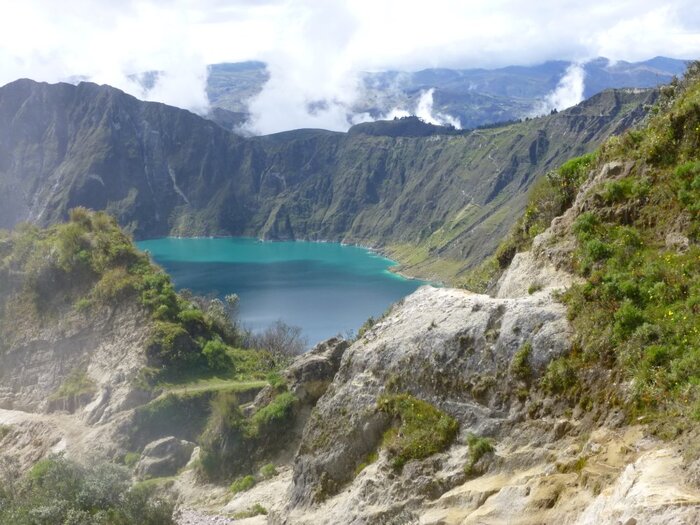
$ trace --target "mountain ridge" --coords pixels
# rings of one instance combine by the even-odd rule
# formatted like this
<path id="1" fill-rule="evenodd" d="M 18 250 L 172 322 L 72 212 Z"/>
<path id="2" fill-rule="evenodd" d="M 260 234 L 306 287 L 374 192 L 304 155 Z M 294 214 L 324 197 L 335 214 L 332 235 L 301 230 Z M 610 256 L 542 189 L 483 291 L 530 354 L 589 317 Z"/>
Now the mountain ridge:
<path id="1" fill-rule="evenodd" d="M 410 274 L 433 278 L 452 278 L 463 269 L 475 265 L 495 248 L 495 238 L 508 230 L 523 207 L 528 187 L 537 177 L 569 158 L 591 150 L 610 134 L 622 131 L 641 119 L 656 96 L 656 91 L 608 91 L 565 112 L 495 128 L 458 132 L 445 127 L 426 137 L 382 136 L 314 130 L 300 130 L 244 139 L 193 113 L 157 103 L 142 102 L 113 88 L 86 83 L 53 85 L 19 81 L 0 90 L 0 227 L 11 227 L 22 219 L 44 225 L 65 219 L 70 208 L 80 206 L 107 211 L 138 238 L 178 235 L 239 235 L 275 239 L 327 240 L 369 245 L 396 257 Z M 362 125 L 371 129 L 402 124 L 401 120 Z M 577 144 L 571 150 L 565 140 Z"/>
<path id="2" fill-rule="evenodd" d="M 413 71 L 392 70 L 360 73 L 359 99 L 346 110 L 353 115 L 369 114 L 374 120 L 390 114 L 394 109 L 415 113 L 420 96 L 433 88 L 434 112 L 450 115 L 458 119 L 462 128 L 471 128 L 524 118 L 531 115 L 547 96 L 555 91 L 570 67 L 579 63 L 570 61 L 554 60 L 538 64 L 500 67 L 492 69 L 480 68 L 430 68 Z M 579 64 L 584 74 L 582 92 L 584 100 L 609 88 L 640 87 L 654 87 L 670 82 L 674 76 L 681 76 L 685 69 L 686 60 L 658 57 L 638 62 L 612 61 L 602 56 Z M 210 64 L 207 93 L 212 106 L 241 113 L 243 121 L 237 120 L 234 127 L 222 122 L 228 129 L 239 129 L 250 123 L 249 104 L 261 91 L 269 78 L 265 63 L 261 62 Z"/>

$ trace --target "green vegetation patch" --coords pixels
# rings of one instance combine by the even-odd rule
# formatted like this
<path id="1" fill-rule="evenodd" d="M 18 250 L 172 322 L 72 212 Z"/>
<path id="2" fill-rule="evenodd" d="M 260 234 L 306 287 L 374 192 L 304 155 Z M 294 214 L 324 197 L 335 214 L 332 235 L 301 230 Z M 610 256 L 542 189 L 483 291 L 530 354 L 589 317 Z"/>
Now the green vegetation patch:
<path id="1" fill-rule="evenodd" d="M 659 103 L 645 128 L 629 132 L 606 143 L 599 153 L 600 162 L 636 160 L 629 175 L 606 181 L 591 190 L 592 206 L 577 218 L 572 229 L 578 247 L 573 258 L 573 268 L 582 279 L 563 296 L 575 332 L 574 353 L 551 362 L 541 382 L 547 392 L 579 395 L 590 377 L 611 377 L 588 372 L 595 367 L 611 371 L 617 384 L 632 384 L 621 400 L 612 383 L 588 386 L 605 403 L 622 401 L 632 416 L 639 413 L 655 418 L 692 416 L 700 399 L 700 206 L 700 62 L 691 64 L 684 78 L 664 88 Z"/>
<path id="2" fill-rule="evenodd" d="M 298 399 L 290 392 L 278 392 L 268 403 L 249 416 L 244 415 L 238 400 L 234 394 L 221 393 L 212 399 L 210 415 L 200 441 L 201 451 L 198 470 L 206 479 L 221 480 L 246 471 L 250 472 L 255 465 L 268 458 L 281 447 L 285 445 L 286 435 L 294 423 Z"/>
<path id="3" fill-rule="evenodd" d="M 267 383 L 263 381 L 242 382 L 218 380 L 206 380 L 188 384 L 166 385 L 166 391 L 155 399 L 135 409 L 134 426 L 132 434 L 132 444 L 137 448 L 157 438 L 170 435 L 191 441 L 197 441 L 204 429 L 211 414 L 212 402 L 217 396 L 225 395 L 234 397 L 237 403 L 241 401 L 250 402 Z"/>
<path id="4" fill-rule="evenodd" d="M 467 463 L 465 466 L 465 474 L 468 476 L 473 476 L 477 474 L 476 465 L 479 460 L 487 454 L 494 452 L 495 448 L 493 442 L 490 438 L 480 437 L 472 433 L 468 433 L 466 441 L 469 448 L 469 458 Z"/>
<path id="5" fill-rule="evenodd" d="M 643 172 L 636 166 L 630 176 L 605 183 L 598 191 L 603 200 L 602 205 L 613 209 L 612 213 L 593 210 L 578 217 L 574 229 L 579 247 L 575 255 L 575 268 L 586 281 L 573 287 L 565 296 L 584 360 L 603 363 L 609 367 L 619 367 L 624 376 L 633 379 L 632 407 L 643 412 L 676 406 L 684 413 L 700 398 L 700 305 L 700 215 L 700 163 L 698 159 L 700 135 L 700 68 L 697 63 L 690 67 L 684 81 L 671 86 L 661 103 L 661 109 L 646 128 L 629 134 L 605 147 L 607 158 L 640 159 L 650 166 Z"/>
<path id="6" fill-rule="evenodd" d="M 532 375 L 532 367 L 530 362 L 530 358 L 532 351 L 532 346 L 530 342 L 527 342 L 522 345 L 520 349 L 514 354 L 510 364 L 510 371 L 512 375 L 518 379 L 525 381 L 529 380 Z"/>
<path id="7" fill-rule="evenodd" d="M 255 478 L 251 475 L 246 475 L 235 480 L 230 486 L 229 490 L 234 494 L 250 490 L 256 483 Z"/>
<path id="8" fill-rule="evenodd" d="M 532 186 L 524 214 L 516 223 L 508 237 L 498 248 L 495 255 L 499 267 L 503 269 L 507 267 L 516 253 L 528 250 L 535 236 L 544 231 L 550 224 L 552 219 L 562 214 L 573 202 L 580 187 L 587 178 L 596 160 L 596 154 L 592 153 L 569 160 L 557 170 L 550 172 Z"/>
<path id="9" fill-rule="evenodd" d="M 3 469 L 0 473 L 0 523 L 19 525 L 54 524 L 127 525 L 174 525 L 173 517 L 174 503 L 156 496 L 153 490 L 146 487 L 132 486 L 130 474 L 126 468 L 110 464 L 98 464 L 83 466 L 59 456 L 55 456 L 40 461 L 24 476 L 11 469 Z"/>
<path id="10" fill-rule="evenodd" d="M 414 459 L 422 459 L 444 450 L 451 444 L 456 436 L 459 426 L 456 420 L 425 401 L 420 400 L 408 394 L 383 395 L 378 401 L 377 406 L 379 410 L 388 414 L 396 420 L 397 425 L 388 430 L 384 437 L 384 445 L 390 454 L 392 465 L 396 468 L 402 468 L 405 463 Z"/>
<path id="11" fill-rule="evenodd" d="M 277 475 L 277 470 L 274 464 L 270 463 L 263 465 L 260 470 L 260 474 L 263 479 L 269 479 Z"/>
<path id="12" fill-rule="evenodd" d="M 123 464 L 128 468 L 134 468 L 141 458 L 141 454 L 137 452 L 127 452 L 122 459 Z"/>
<path id="13" fill-rule="evenodd" d="M 230 321 L 236 306 L 235 295 L 225 302 L 217 299 L 203 299 L 176 293 L 169 276 L 151 262 L 148 256 L 137 249 L 129 236 L 120 229 L 114 219 L 102 212 L 93 212 L 83 208 L 70 210 L 69 222 L 42 229 L 29 225 L 19 225 L 14 232 L 3 235 L 0 265 L 0 301 L 9 297 L 10 304 L 0 304 L 0 330 L 3 334 L 3 345 L 10 344 L 14 338 L 44 323 L 50 323 L 70 309 L 89 317 L 97 314 L 106 307 L 140 306 L 154 327 L 145 349 L 151 371 L 148 377 L 150 383 L 166 380 L 190 380 L 193 376 L 234 375 L 238 368 L 237 357 L 245 361 L 240 368 L 244 372 L 256 367 L 265 373 L 279 368 L 281 360 L 272 360 L 263 352 L 255 359 L 251 355 L 233 351 L 243 343 L 244 335 Z M 75 383 L 65 387 L 75 389 Z"/>
<path id="14" fill-rule="evenodd" d="M 260 504 L 256 503 L 251 507 L 247 510 L 238 512 L 233 514 L 232 517 L 235 520 L 248 518 L 260 515 L 267 515 L 268 513 L 267 509 Z"/>

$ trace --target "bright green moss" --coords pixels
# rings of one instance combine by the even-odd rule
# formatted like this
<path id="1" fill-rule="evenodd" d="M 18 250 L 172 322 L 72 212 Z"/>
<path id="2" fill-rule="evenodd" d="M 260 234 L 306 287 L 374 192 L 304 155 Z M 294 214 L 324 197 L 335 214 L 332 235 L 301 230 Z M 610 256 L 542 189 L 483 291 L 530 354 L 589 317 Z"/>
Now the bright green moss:
<path id="1" fill-rule="evenodd" d="M 230 491 L 234 494 L 247 491 L 251 489 L 256 483 L 255 478 L 251 475 L 246 475 L 235 480 L 230 486 Z"/>
<path id="2" fill-rule="evenodd" d="M 378 401 L 377 406 L 379 410 L 388 414 L 394 418 L 398 426 L 391 429 L 385 434 L 384 445 L 387 449 L 391 458 L 392 465 L 396 468 L 402 468 L 406 462 L 416 459 L 423 459 L 444 450 L 453 442 L 458 430 L 458 424 L 456 420 L 425 401 L 420 400 L 408 394 L 383 395 Z"/>

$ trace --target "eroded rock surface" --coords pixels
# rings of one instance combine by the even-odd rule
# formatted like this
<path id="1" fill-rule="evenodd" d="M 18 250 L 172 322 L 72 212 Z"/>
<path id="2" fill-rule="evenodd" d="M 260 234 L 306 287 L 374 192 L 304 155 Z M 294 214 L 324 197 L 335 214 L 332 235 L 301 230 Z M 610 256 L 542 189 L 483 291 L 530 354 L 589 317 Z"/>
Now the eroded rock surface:
<path id="1" fill-rule="evenodd" d="M 148 444 L 144 449 L 135 471 L 136 476 L 141 479 L 145 479 L 169 476 L 176 474 L 178 470 L 187 464 L 195 447 L 193 443 L 170 436 L 155 441 Z"/>
<path id="2" fill-rule="evenodd" d="M 517 385 L 508 372 L 514 354 L 526 344 L 531 346 L 529 361 L 533 376 L 539 375 L 550 360 L 568 351 L 570 334 L 563 306 L 553 302 L 547 294 L 515 299 L 497 299 L 460 290 L 424 287 L 407 298 L 344 353 L 340 369 L 333 382 L 319 402 L 306 427 L 295 463 L 291 500 L 293 506 L 307 507 L 337 493 L 354 478 L 356 468 L 376 449 L 389 424 L 388 416 L 376 409 L 378 397 L 384 392 L 407 392 L 438 407 L 459 420 L 463 437 L 468 430 L 491 436 L 512 419 L 511 393 Z M 442 458 L 430 458 L 421 464 L 407 465 L 402 476 L 394 483 L 396 505 L 412 507 L 427 497 L 436 497 L 459 478 L 440 483 L 440 476 L 451 477 L 449 471 L 459 472 L 463 462 L 455 469 L 448 454 Z M 386 490 L 366 491 L 364 505 L 370 505 L 393 490 L 389 486 Z"/>

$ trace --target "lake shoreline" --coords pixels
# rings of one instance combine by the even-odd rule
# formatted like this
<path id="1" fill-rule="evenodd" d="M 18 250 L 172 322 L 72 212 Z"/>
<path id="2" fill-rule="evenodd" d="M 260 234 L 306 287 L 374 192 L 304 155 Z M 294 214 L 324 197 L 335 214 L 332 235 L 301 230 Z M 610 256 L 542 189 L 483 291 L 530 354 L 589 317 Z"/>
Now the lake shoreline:
<path id="1" fill-rule="evenodd" d="M 364 249 L 383 258 L 392 263 L 388 271 L 405 279 L 411 281 L 420 281 L 426 284 L 442 287 L 447 285 L 445 282 L 416 275 L 412 275 L 406 272 L 402 262 L 394 259 L 385 251 L 381 248 L 375 246 L 350 242 L 343 240 L 339 241 L 324 239 L 307 239 L 303 238 L 285 239 L 268 239 L 252 236 L 219 235 L 201 236 L 172 236 L 168 236 L 137 240 L 136 243 L 146 242 L 161 239 L 176 239 L 180 240 L 191 239 L 248 239 L 263 243 L 298 242 L 302 242 L 326 244 L 338 244 L 342 246 L 356 247 Z"/>
<path id="2" fill-rule="evenodd" d="M 434 283 L 401 275 L 397 270 L 400 265 L 377 250 L 348 243 L 294 240 L 280 241 L 263 240 L 253 237 L 171 237 L 136 242 L 139 248 L 148 252 L 150 257 L 170 274 L 177 289 L 190 289 L 194 294 L 224 296 L 230 293 L 237 293 L 241 300 L 241 321 L 255 330 L 264 329 L 280 319 L 289 325 L 300 326 L 309 340 L 319 341 L 338 334 L 356 330 L 370 317 L 377 317 L 393 304 L 422 286 Z"/>

